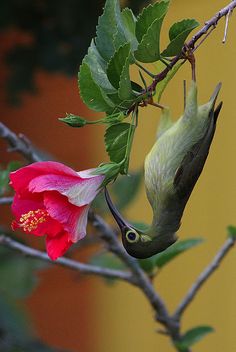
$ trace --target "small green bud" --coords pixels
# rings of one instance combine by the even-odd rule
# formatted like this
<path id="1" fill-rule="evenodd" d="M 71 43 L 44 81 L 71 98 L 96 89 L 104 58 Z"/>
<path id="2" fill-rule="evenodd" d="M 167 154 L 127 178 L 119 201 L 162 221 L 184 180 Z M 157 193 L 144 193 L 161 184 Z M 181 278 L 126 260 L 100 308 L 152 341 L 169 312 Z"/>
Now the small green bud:
<path id="1" fill-rule="evenodd" d="M 227 227 L 228 237 L 229 237 L 235 240 L 236 238 L 236 227 L 232 225 L 230 225 Z"/>
<path id="2" fill-rule="evenodd" d="M 73 114 L 67 114 L 65 118 L 59 118 L 59 120 L 63 122 L 72 127 L 77 127 L 77 128 L 85 126 L 87 123 L 87 121 L 81 117 Z"/>

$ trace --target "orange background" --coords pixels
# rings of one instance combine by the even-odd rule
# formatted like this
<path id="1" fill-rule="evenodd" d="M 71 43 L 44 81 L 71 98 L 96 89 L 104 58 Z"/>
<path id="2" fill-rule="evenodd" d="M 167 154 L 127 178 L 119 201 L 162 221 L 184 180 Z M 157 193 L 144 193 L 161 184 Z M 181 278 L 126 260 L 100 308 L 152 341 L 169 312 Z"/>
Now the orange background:
<path id="1" fill-rule="evenodd" d="M 235 154 L 236 148 L 235 132 L 236 128 L 235 112 L 236 108 L 235 90 L 236 72 L 235 68 L 236 52 L 235 40 L 236 26 L 236 18 L 234 13 L 230 20 L 228 38 L 225 46 L 221 42 L 224 32 L 224 19 L 220 22 L 217 28 L 197 52 L 197 76 L 200 103 L 207 101 L 218 81 L 222 81 L 223 85 L 220 97 L 224 102 L 223 110 L 220 116 L 217 131 L 206 166 L 189 202 L 183 218 L 183 224 L 179 233 L 180 239 L 201 236 L 205 238 L 204 244 L 175 260 L 155 279 L 155 287 L 168 304 L 169 309 L 173 310 L 197 276 L 212 258 L 225 239 L 227 224 L 236 224 L 235 208 L 236 190 L 235 176 L 236 172 Z M 153 319 L 153 312 L 144 298 L 137 289 L 122 283 L 107 287 L 102 280 L 97 278 L 83 279 L 73 272 L 59 268 L 53 268 L 40 275 L 41 282 L 30 299 L 26 302 L 38 333 L 46 342 L 77 352 L 157 351 L 170 352 L 174 350 L 165 337 L 156 333 L 157 326 Z M 38 94 L 34 96 L 25 95 L 22 107 L 16 109 L 3 104 L 1 120 L 17 132 L 23 132 L 40 148 L 46 150 L 58 159 L 77 169 L 82 169 L 97 165 L 106 158 L 103 145 L 101 128 L 93 127 L 77 130 L 69 128 L 58 122 L 57 118 L 68 112 L 84 115 L 89 114 L 82 105 L 78 93 L 76 78 L 71 80 L 58 75 L 49 75 L 42 72 L 37 72 Z M 217 330 L 194 347 L 193 351 L 231 352 L 236 350 L 236 339 L 235 335 L 236 317 L 235 299 L 236 295 L 236 273 L 235 268 L 236 254 L 233 250 L 224 262 L 221 268 L 204 287 L 186 312 L 183 322 L 183 331 L 197 325 L 211 325 Z M 171 23 L 185 17 L 198 19 L 201 25 L 219 9 L 226 5 L 226 1 L 220 0 L 212 2 L 200 1 L 174 0 L 163 28 L 167 31 Z M 155 141 L 155 132 L 159 114 L 159 110 L 148 107 L 142 111 L 131 160 L 131 168 L 141 167 L 145 156 Z M 182 80 L 190 78 L 190 69 L 186 64 L 171 83 L 162 100 L 163 104 L 170 105 L 175 116 L 182 114 L 183 105 Z M 126 214 L 130 219 L 151 222 L 151 212 L 143 190 Z M 36 246 L 39 239 L 31 239 L 31 244 Z M 5 145 L 0 141 L 1 157 Z M 84 253 L 80 260 L 88 254 Z"/>

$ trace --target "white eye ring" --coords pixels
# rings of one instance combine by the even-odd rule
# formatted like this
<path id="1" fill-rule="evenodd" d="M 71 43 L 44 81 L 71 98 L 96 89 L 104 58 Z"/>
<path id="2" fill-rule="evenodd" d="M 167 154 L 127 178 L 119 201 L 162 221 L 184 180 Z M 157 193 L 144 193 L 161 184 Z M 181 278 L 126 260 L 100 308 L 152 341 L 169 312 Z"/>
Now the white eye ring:
<path id="1" fill-rule="evenodd" d="M 125 236 L 126 236 L 127 241 L 130 243 L 134 243 L 138 242 L 140 237 L 138 233 L 133 229 L 127 231 Z"/>

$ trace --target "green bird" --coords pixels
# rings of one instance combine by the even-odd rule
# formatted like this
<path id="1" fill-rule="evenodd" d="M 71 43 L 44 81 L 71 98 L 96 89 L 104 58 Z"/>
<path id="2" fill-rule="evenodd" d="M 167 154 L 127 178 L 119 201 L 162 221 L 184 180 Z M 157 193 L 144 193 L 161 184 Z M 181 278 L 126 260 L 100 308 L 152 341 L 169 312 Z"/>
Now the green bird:
<path id="1" fill-rule="evenodd" d="M 153 218 L 152 223 L 146 231 L 141 232 L 126 221 L 113 204 L 107 190 L 105 189 L 106 200 L 111 211 L 120 228 L 122 235 L 122 242 L 127 252 L 132 256 L 138 258 L 146 258 L 151 256 L 164 250 L 174 243 L 178 239 L 176 234 L 181 224 L 181 220 L 185 207 L 193 189 L 203 169 L 215 131 L 217 119 L 222 106 L 222 102 L 215 108 L 216 99 L 222 84 L 218 84 L 208 103 L 198 106 L 197 101 L 197 86 L 195 81 L 192 81 L 190 89 L 187 96 L 184 114 L 174 123 L 171 118 L 169 108 L 163 108 L 156 142 L 147 156 L 145 160 L 145 184 L 147 196 L 153 211 Z"/>

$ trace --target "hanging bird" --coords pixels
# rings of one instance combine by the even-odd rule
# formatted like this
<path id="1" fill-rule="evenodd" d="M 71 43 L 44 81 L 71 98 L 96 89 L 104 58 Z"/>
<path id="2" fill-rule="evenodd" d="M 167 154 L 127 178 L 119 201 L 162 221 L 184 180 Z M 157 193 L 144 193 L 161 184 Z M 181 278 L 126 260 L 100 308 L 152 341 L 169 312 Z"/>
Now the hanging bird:
<path id="1" fill-rule="evenodd" d="M 176 233 L 180 226 L 183 213 L 187 202 L 204 166 L 215 131 L 217 119 L 222 106 L 222 101 L 214 111 L 216 100 L 222 84 L 218 84 L 209 102 L 201 106 L 197 106 L 197 88 L 196 83 L 193 79 L 186 101 L 184 114 L 175 123 L 171 119 L 169 108 L 163 108 L 161 115 L 160 126 L 158 132 L 158 138 L 145 160 L 145 184 L 147 196 L 153 211 L 153 218 L 152 223 L 146 231 L 141 232 L 125 220 L 113 204 L 108 193 L 107 189 L 105 189 L 106 200 L 111 211 L 120 228 L 122 235 L 122 242 L 127 252 L 132 256 L 138 258 L 146 258 L 151 256 L 164 250 L 174 243 L 177 239 Z"/>

